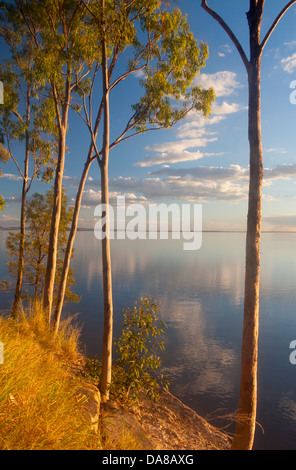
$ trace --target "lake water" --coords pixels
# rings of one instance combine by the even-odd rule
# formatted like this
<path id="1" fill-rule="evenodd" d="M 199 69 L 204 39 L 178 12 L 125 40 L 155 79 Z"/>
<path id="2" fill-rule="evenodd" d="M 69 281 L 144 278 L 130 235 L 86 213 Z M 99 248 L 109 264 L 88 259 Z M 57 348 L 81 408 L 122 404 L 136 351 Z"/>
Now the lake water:
<path id="1" fill-rule="evenodd" d="M 166 349 L 163 355 L 163 368 L 171 383 L 170 390 L 189 406 L 208 419 L 213 419 L 217 416 L 233 412 L 237 409 L 240 377 L 240 358 L 243 312 L 245 248 L 245 233 L 203 233 L 202 248 L 197 251 L 183 251 L 183 240 L 112 240 L 112 261 L 115 323 L 114 333 L 118 338 L 121 330 L 123 309 L 142 296 L 151 295 L 161 303 L 159 315 L 167 324 L 165 340 Z M 262 237 L 258 385 L 258 408 L 257 419 L 260 424 L 257 428 L 254 449 L 296 449 L 296 365 L 291 364 L 289 358 L 292 351 L 289 347 L 291 342 L 296 339 L 296 233 L 264 233 Z M 81 340 L 84 349 L 88 355 L 101 355 L 103 319 L 102 306 L 101 244 L 91 232 L 77 232 L 73 265 L 75 269 L 75 292 L 83 297 L 79 304 L 67 304 L 65 310 L 71 314 L 79 312 L 79 320 L 83 325 Z M 7 278 L 5 246 L 6 231 L 0 231 L 0 280 Z M 5 310 L 11 301 L 11 294 L 0 292 L 0 307 Z"/>

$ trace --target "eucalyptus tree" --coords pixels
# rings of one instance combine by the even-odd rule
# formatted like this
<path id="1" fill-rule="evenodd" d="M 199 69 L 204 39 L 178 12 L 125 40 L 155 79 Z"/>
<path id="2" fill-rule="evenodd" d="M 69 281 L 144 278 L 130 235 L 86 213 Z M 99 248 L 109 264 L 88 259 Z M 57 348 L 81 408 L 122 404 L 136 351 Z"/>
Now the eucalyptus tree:
<path id="1" fill-rule="evenodd" d="M 248 134 L 250 153 L 250 170 L 246 244 L 245 287 L 243 335 L 242 342 L 241 377 L 238 413 L 236 429 L 232 444 L 232 449 L 251 449 L 253 445 L 256 421 L 257 395 L 257 372 L 258 350 L 259 313 L 260 252 L 262 205 L 263 161 L 261 130 L 261 63 L 262 53 L 267 42 L 279 21 L 285 13 L 296 1 L 292 0 L 284 6 L 261 41 L 261 27 L 265 0 L 250 0 L 247 16 L 249 31 L 249 59 L 239 40 L 228 25 L 217 12 L 210 8 L 206 0 L 202 0 L 201 5 L 219 24 L 229 36 L 238 51 L 247 72 L 249 101 L 248 106 Z"/>
<path id="2" fill-rule="evenodd" d="M 33 300 L 35 303 L 40 300 L 43 292 L 48 251 L 48 236 L 50 228 L 53 196 L 53 191 L 51 188 L 45 195 L 36 193 L 28 200 L 26 208 L 26 218 L 29 229 L 24 238 L 23 263 L 24 267 L 23 271 L 24 285 L 25 290 L 21 296 L 26 300 Z M 61 217 L 59 229 L 57 264 L 54 292 L 55 292 L 59 283 L 65 247 L 67 240 L 67 230 L 72 218 L 73 208 L 68 207 L 65 189 L 63 188 L 62 194 Z M 9 258 L 7 265 L 9 269 L 9 273 L 13 276 L 17 275 L 18 271 L 18 251 L 20 233 L 9 232 L 6 242 Z M 67 282 L 65 301 L 79 301 L 78 296 L 72 292 L 71 287 L 74 283 L 73 268 L 69 274 Z"/>
<path id="3" fill-rule="evenodd" d="M 66 150 L 66 138 L 68 129 L 70 104 L 78 84 L 82 86 L 82 82 L 86 80 L 92 63 L 97 53 L 97 44 L 96 31 L 92 28 L 88 28 L 84 19 L 85 3 L 80 0 L 40 0 L 15 0 L 16 7 L 23 19 L 35 43 L 35 62 L 39 72 L 39 79 L 47 89 L 54 102 L 55 117 L 58 129 L 58 151 L 56 168 L 54 180 L 54 193 L 48 256 L 44 291 L 43 306 L 48 312 L 50 323 L 51 315 L 56 264 L 59 225 L 61 210 L 61 199 Z"/>
<path id="4" fill-rule="evenodd" d="M 6 164 L 10 159 L 10 155 L 8 151 L 3 144 L 5 143 L 4 135 L 1 131 L 1 128 L 0 131 L 0 162 Z M 0 195 L 0 211 L 2 211 L 3 210 L 6 203 L 5 202 L 3 198 L 4 197 Z M 1 168 L 0 171 L 0 177 L 1 179 L 2 172 Z"/>
<path id="5" fill-rule="evenodd" d="M 0 140 L 0 162 L 6 164 L 9 159 L 9 155 Z M 0 211 L 3 211 L 5 204 L 6 204 L 4 200 L 2 195 L 0 195 Z M 1 179 L 2 172 L 1 168 L 0 171 L 0 177 Z"/>
<path id="6" fill-rule="evenodd" d="M 161 2 L 157 0 L 143 1 L 114 1 L 94 0 L 87 5 L 90 23 L 101 32 L 101 55 L 95 70 L 94 76 L 100 72 L 101 99 L 98 103 L 95 125 L 92 126 L 93 107 L 88 102 L 86 94 L 82 90 L 84 106 L 81 114 L 90 132 L 90 146 L 76 199 L 74 215 L 64 265 L 64 276 L 60 287 L 59 298 L 55 314 L 55 328 L 58 328 L 63 296 L 63 284 L 66 279 L 70 261 L 69 257 L 75 236 L 81 199 L 88 170 L 91 163 L 96 159 L 100 168 L 101 190 L 101 203 L 105 205 L 102 244 L 103 292 L 104 302 L 104 324 L 102 366 L 100 389 L 103 401 L 108 399 L 108 387 L 111 382 L 113 325 L 113 311 L 112 284 L 108 209 L 109 205 L 108 174 L 109 152 L 118 144 L 144 132 L 171 127 L 182 119 L 192 110 L 201 111 L 205 116 L 209 113 L 214 94 L 213 89 L 207 90 L 193 85 L 193 80 L 201 67 L 205 66 L 209 48 L 202 42 L 198 43 L 191 32 L 186 19 L 179 10 L 167 11 L 161 7 Z M 131 104 L 131 113 L 119 135 L 111 139 L 112 120 L 109 103 L 111 93 L 127 79 L 141 70 L 142 74 L 140 81 L 144 93 L 137 104 Z M 100 123 L 102 128 L 102 139 L 101 146 L 96 142 Z M 117 64 L 124 72 L 116 77 L 112 77 Z M 89 97 L 91 99 L 95 82 L 93 80 Z"/>
<path id="7" fill-rule="evenodd" d="M 48 180 L 53 163 L 54 144 L 51 133 L 54 127 L 48 113 L 48 105 L 39 94 L 34 67 L 34 46 L 32 37 L 27 33 L 21 17 L 17 13 L 13 5 L 2 1 L 0 13 L 1 17 L 0 37 L 6 42 L 10 55 L 10 59 L 2 61 L 0 72 L 2 82 L 5 83 L 5 99 L 0 108 L 1 137 L 2 141 L 1 152 L 3 158 L 12 160 L 22 181 L 18 268 L 12 313 L 14 317 L 17 313 L 22 291 L 24 243 L 26 224 L 26 199 L 33 182 L 36 177 Z M 17 142 L 24 142 L 24 164 L 20 163 L 20 157 L 14 145 Z M 32 171 L 29 167 L 31 157 L 33 165 Z"/>

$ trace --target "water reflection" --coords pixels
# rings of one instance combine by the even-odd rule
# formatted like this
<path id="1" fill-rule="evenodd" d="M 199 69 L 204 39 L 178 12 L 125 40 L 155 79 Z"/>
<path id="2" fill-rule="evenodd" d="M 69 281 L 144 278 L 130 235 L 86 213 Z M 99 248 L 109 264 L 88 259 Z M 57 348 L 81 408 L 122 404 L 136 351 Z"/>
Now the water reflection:
<path id="1" fill-rule="evenodd" d="M 164 372 L 168 374 L 171 382 L 171 390 L 203 416 L 222 407 L 227 412 L 233 412 L 237 408 L 240 374 L 240 355 L 243 312 L 245 249 L 245 235 L 241 233 L 204 233 L 202 249 L 195 252 L 183 251 L 182 240 L 112 240 L 111 247 L 114 299 L 115 337 L 120 335 L 123 317 L 123 309 L 142 296 L 151 295 L 161 303 L 159 313 L 168 326 L 165 339 L 166 349 L 163 358 Z M 259 387 L 258 420 L 266 432 L 256 432 L 255 448 L 296 448 L 295 436 L 296 393 L 294 385 L 296 370 L 289 362 L 289 343 L 296 337 L 295 300 L 296 279 L 295 234 L 264 234 L 261 249 L 261 276 L 258 383 Z M 75 290 L 82 298 L 79 304 L 67 304 L 66 311 L 73 313 L 80 312 L 79 319 L 83 324 L 82 339 L 88 354 L 100 356 L 103 324 L 102 300 L 101 244 L 91 232 L 78 232 L 75 244 L 75 257 L 72 264 L 75 269 Z M 7 275 L 5 265 L 4 243 L 6 232 L 0 232 L 1 250 L 0 274 L 2 280 Z M 0 293 L 1 306 L 7 305 L 8 296 Z"/>

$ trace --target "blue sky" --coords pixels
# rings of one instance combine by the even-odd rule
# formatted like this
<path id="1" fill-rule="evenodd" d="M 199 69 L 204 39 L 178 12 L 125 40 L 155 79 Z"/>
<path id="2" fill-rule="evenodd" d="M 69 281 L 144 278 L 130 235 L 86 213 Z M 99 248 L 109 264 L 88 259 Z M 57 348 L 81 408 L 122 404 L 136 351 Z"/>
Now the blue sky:
<path id="1" fill-rule="evenodd" d="M 242 62 L 234 46 L 224 31 L 200 6 L 200 0 L 175 0 L 172 4 L 187 14 L 190 26 L 197 40 L 202 40 L 209 45 L 209 60 L 195 81 L 206 87 L 213 86 L 217 97 L 210 116 L 207 120 L 194 112 L 177 126 L 169 130 L 146 133 L 121 144 L 111 151 L 109 169 L 111 198 L 120 194 L 126 196 L 127 201 L 148 203 L 157 202 L 203 203 L 203 230 L 245 230 L 247 207 L 249 150 L 247 136 L 247 76 Z M 281 20 L 267 44 L 262 57 L 262 135 L 264 155 L 263 230 L 296 230 L 295 196 L 296 192 L 296 162 L 295 153 L 296 106 L 290 102 L 290 83 L 296 79 L 296 6 L 293 6 Z M 64 182 L 70 203 L 75 194 L 89 146 L 88 132 L 79 117 L 71 114 L 67 143 L 69 150 L 66 161 Z M 21 184 L 14 163 L 2 166 L 3 173 L 0 182 L 0 192 L 6 200 L 5 210 L 0 214 L 0 226 L 9 226 L 18 224 Z M 111 140 L 123 129 L 132 104 L 136 101 L 135 93 L 138 89 L 138 77 L 131 77 L 110 97 L 111 109 Z M 210 0 L 208 4 L 218 11 L 233 29 L 248 55 L 248 29 L 246 17 L 249 2 L 230 0 L 224 1 Z M 98 164 L 93 162 L 85 189 L 80 217 L 80 226 L 92 228 L 95 222 L 94 208 L 100 201 Z M 286 2 L 266 0 L 262 30 L 262 37 Z M 49 187 L 36 181 L 31 191 L 46 191 Z M 21 158 L 22 150 L 19 144 L 14 148 Z"/>

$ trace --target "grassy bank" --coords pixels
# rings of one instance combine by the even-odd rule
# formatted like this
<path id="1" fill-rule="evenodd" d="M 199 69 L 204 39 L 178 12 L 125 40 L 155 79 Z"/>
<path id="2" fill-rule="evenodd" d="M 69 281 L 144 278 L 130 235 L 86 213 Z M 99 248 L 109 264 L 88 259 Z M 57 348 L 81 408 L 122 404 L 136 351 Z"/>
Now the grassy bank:
<path id="1" fill-rule="evenodd" d="M 4 346 L 4 363 L 0 365 L 0 450 L 7 450 L 72 449 L 97 449 L 101 447 L 100 436 L 91 430 L 89 419 L 85 413 L 85 397 L 80 392 L 84 385 L 82 379 L 72 373 L 70 365 L 80 360 L 77 344 L 79 332 L 68 323 L 63 324 L 58 338 L 54 342 L 48 331 L 45 320 L 42 314 L 37 314 L 32 311 L 21 314 L 17 321 L 9 318 L 0 317 L 0 339 Z"/>
<path id="2" fill-rule="evenodd" d="M 142 394 L 140 400 L 134 399 L 131 393 L 123 394 L 121 373 L 117 392 L 107 408 L 101 409 L 98 428 L 94 429 L 89 411 L 89 404 L 94 405 L 93 395 L 88 393 L 98 383 L 97 364 L 81 356 L 78 345 L 79 329 L 73 327 L 70 321 L 63 321 L 56 339 L 49 333 L 46 319 L 39 309 L 35 311 L 31 309 L 21 313 L 16 320 L 0 315 L 0 339 L 4 347 L 4 363 L 0 365 L 0 450 L 120 450 L 163 449 L 224 449 L 229 447 L 229 438 L 213 427 L 164 389 L 159 401 L 155 403 Z M 155 384 L 147 381 L 144 374 L 145 384 L 149 387 Z M 92 365 L 91 375 L 87 365 Z M 127 386 L 130 391 L 130 380 Z M 129 379 L 129 375 L 125 376 L 125 380 Z M 128 406 L 125 405 L 128 398 Z"/>

